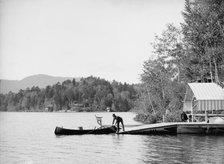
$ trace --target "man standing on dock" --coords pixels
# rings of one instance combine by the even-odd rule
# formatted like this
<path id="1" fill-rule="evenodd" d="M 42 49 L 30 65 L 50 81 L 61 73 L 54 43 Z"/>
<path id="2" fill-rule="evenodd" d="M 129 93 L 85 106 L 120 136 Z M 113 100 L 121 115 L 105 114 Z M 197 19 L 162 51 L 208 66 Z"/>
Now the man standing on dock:
<path id="1" fill-rule="evenodd" d="M 188 119 L 187 115 L 183 110 L 183 113 L 181 115 L 181 120 L 184 122 L 186 122 Z"/>
<path id="2" fill-rule="evenodd" d="M 111 115 L 113 116 L 113 120 L 112 124 L 113 126 L 115 121 L 115 125 L 117 128 L 117 132 L 115 133 L 118 133 L 120 128 L 119 125 L 121 122 L 123 131 L 125 131 L 123 121 L 124 120 L 120 117 L 115 115 L 115 114 Z"/>

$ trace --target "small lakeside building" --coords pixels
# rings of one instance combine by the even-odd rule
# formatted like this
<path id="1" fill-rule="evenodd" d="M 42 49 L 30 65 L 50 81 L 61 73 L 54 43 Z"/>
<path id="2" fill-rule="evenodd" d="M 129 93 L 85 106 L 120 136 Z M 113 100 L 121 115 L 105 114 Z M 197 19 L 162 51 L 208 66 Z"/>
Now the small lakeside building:
<path id="1" fill-rule="evenodd" d="M 224 111 L 224 90 L 222 87 L 215 83 L 188 83 L 186 87 L 186 92 L 184 100 L 183 109 L 184 112 L 190 112 L 192 117 L 192 121 L 194 118 L 194 116 L 205 116 L 205 120 L 209 118 L 206 118 L 206 114 L 211 113 L 210 116 L 216 116 L 212 113 L 215 112 L 217 117 L 217 112 Z M 218 115 L 221 116 L 221 115 L 222 114 Z"/>
<path id="2" fill-rule="evenodd" d="M 186 87 L 186 92 L 183 107 L 183 111 L 187 113 L 192 116 L 191 122 L 166 122 L 151 124 L 146 124 L 139 126 L 133 127 L 123 132 L 118 133 L 120 134 L 142 134 L 147 135 L 147 134 L 151 135 L 153 134 L 160 135 L 175 134 L 173 135 L 180 134 L 189 134 L 212 135 L 224 135 L 224 88 L 215 83 L 188 83 Z M 199 120 L 200 116 L 203 120 L 203 116 L 205 118 L 203 121 Z M 207 119 L 212 116 L 214 118 Z M 220 121 L 216 121 L 218 117 Z"/>

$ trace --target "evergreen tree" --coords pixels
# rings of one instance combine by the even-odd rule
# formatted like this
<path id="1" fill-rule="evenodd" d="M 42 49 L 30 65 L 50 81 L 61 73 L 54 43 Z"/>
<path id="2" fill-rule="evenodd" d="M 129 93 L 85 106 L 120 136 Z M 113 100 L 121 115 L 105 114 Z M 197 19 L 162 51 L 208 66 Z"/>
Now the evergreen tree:
<path id="1" fill-rule="evenodd" d="M 215 1 L 211 0 L 196 0 L 192 1 L 186 0 L 185 3 L 185 9 L 183 13 L 184 18 L 185 22 L 182 26 L 183 28 L 184 39 L 188 46 L 188 51 L 187 51 L 190 62 L 188 62 L 189 74 L 195 74 L 194 79 L 197 78 L 203 81 L 205 81 L 209 76 L 212 81 L 215 77 L 219 77 L 219 79 L 215 78 L 217 83 L 219 80 L 224 80 L 223 76 L 224 68 L 223 70 L 224 57 L 223 53 L 224 49 L 223 45 L 224 41 L 224 0 L 218 0 Z"/>

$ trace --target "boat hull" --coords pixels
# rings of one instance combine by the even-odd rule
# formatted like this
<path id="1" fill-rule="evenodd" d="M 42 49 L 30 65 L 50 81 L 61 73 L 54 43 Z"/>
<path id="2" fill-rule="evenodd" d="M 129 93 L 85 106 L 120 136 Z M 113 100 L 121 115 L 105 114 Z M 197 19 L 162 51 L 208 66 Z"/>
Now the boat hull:
<path id="1" fill-rule="evenodd" d="M 92 134 L 109 134 L 114 133 L 116 132 L 116 128 L 115 126 L 111 126 L 109 127 L 103 127 L 96 129 L 87 129 L 83 130 L 75 129 L 68 129 L 60 127 L 56 127 L 54 132 L 56 136 L 57 135 L 77 135 Z"/>

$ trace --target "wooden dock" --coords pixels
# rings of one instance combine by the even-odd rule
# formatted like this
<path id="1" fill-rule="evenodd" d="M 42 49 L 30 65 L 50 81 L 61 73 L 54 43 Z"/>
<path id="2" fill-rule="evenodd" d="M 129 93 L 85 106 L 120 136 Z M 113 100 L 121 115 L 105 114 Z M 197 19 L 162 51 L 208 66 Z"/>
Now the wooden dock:
<path id="1" fill-rule="evenodd" d="M 195 122 L 189 122 L 191 123 L 185 122 L 173 122 L 171 123 L 160 123 L 143 125 L 130 128 L 123 132 L 119 132 L 118 134 L 143 134 L 147 135 L 154 134 L 160 135 L 165 134 L 202 134 L 215 135 L 219 134 L 220 135 L 224 135 L 224 124 L 211 123 Z"/>

